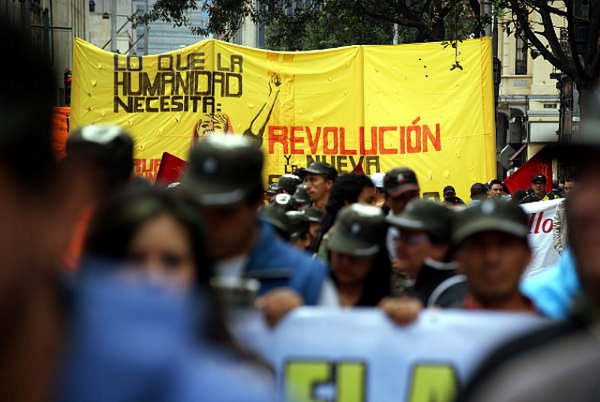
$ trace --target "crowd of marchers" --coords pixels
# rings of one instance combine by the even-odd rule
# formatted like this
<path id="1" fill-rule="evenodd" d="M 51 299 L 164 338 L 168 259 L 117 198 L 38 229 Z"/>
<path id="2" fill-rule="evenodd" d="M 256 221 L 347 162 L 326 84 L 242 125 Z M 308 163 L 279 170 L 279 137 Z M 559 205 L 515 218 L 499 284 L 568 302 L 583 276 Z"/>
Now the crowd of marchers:
<path id="1" fill-rule="evenodd" d="M 425 308 L 505 311 L 559 318 L 555 323 L 511 341 L 485 361 L 461 391 L 460 401 L 593 401 L 599 399 L 595 373 L 600 366 L 600 349 L 597 342 L 600 302 L 600 215 L 596 209 L 600 199 L 600 122 L 600 91 L 591 96 L 578 141 L 557 148 L 557 156 L 576 167 L 576 181 L 566 180 L 563 189 L 546 193 L 547 178 L 539 173 L 531 178 L 531 188 L 510 195 L 500 180 L 472 185 L 470 206 L 458 198 L 452 184 L 442 189 L 443 200 L 421 198 L 420 179 L 411 167 L 402 165 L 370 177 L 357 173 L 339 175 L 333 167 L 318 161 L 263 188 L 264 155 L 256 143 L 238 134 L 208 135 L 193 145 L 182 180 L 164 188 L 132 176 L 134 139 L 120 126 L 96 124 L 79 128 L 67 139 L 67 156 L 59 162 L 53 153 L 50 131 L 53 79 L 49 64 L 9 24 L 0 24 L 0 51 L 22 62 L 24 80 L 13 80 L 10 74 L 0 74 L 2 125 L 0 129 L 0 237 L 0 305 L 2 350 L 0 354 L 0 401 L 118 401 L 141 400 L 174 401 L 269 401 L 277 399 L 271 366 L 239 344 L 231 334 L 228 310 L 237 305 L 256 308 L 271 328 L 298 306 L 369 307 L 382 309 L 397 325 L 411 325 Z M 519 204 L 560 197 L 566 197 L 558 206 L 555 245 L 561 256 L 559 265 L 525 280 L 522 274 L 532 258 L 528 217 Z"/>

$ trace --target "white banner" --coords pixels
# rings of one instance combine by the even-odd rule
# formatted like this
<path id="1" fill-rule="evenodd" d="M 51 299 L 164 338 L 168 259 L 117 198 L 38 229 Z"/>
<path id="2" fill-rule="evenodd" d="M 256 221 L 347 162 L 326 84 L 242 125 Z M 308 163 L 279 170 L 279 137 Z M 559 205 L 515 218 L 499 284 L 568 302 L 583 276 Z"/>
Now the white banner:
<path id="1" fill-rule="evenodd" d="M 557 263 L 560 255 L 554 250 L 553 243 L 553 220 L 558 204 L 565 199 L 550 200 L 523 204 L 521 206 L 529 216 L 529 243 L 532 249 L 533 255 L 532 261 L 527 268 L 525 275 L 531 275 Z"/>
<path id="2" fill-rule="evenodd" d="M 452 401 L 459 385 L 472 373 L 481 359 L 504 339 L 548 322 L 534 315 L 448 310 L 424 311 L 416 323 L 409 326 L 396 326 L 378 309 L 332 309 L 303 307 L 292 312 L 272 331 L 266 330 L 260 316 L 251 314 L 236 318 L 234 332 L 245 341 L 243 343 L 258 351 L 276 368 L 282 400 L 300 402 L 401 402 Z"/>

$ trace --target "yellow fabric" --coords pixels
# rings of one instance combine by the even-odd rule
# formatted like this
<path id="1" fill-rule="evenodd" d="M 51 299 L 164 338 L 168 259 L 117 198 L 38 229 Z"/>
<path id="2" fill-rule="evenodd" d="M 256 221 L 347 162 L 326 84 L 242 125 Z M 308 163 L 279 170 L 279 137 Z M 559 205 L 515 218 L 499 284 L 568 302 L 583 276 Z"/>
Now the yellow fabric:
<path id="1" fill-rule="evenodd" d="M 120 124 L 132 133 L 136 141 L 136 173 L 152 178 L 156 174 L 162 153 L 168 152 L 185 159 L 194 138 L 208 135 L 202 127 L 208 122 L 228 133 L 251 133 L 262 140 L 262 147 L 266 155 L 265 182 L 316 160 L 322 160 L 332 164 L 341 172 L 351 172 L 358 164 L 367 175 L 399 166 L 409 166 L 416 171 L 423 192 L 441 192 L 445 185 L 453 185 L 461 197 L 467 199 L 471 183 L 490 180 L 495 174 L 495 138 L 491 51 L 490 38 L 465 41 L 458 44 L 458 59 L 463 69 L 449 69 L 455 62 L 455 48 L 437 43 L 379 46 L 356 46 L 309 52 L 274 52 L 244 47 L 215 40 L 207 40 L 173 52 L 142 57 L 117 55 L 102 50 L 80 39 L 74 43 L 71 129 L 92 123 L 110 122 Z"/>

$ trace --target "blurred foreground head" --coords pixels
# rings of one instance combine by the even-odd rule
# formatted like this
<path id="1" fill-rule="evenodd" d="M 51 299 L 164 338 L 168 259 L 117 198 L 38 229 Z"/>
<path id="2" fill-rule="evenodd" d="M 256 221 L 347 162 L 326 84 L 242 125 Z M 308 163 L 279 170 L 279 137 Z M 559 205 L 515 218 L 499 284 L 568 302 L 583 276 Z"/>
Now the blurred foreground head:
<path id="1" fill-rule="evenodd" d="M 11 178 L 19 188 L 30 190 L 48 184 L 48 178 L 53 174 L 56 162 L 53 154 L 50 134 L 51 114 L 53 103 L 53 98 L 56 94 L 49 62 L 30 46 L 28 38 L 9 24 L 0 20 L 0 48 L 3 54 L 8 55 L 14 60 L 19 60 L 19 77 L 14 77 L 14 63 L 2 63 L 0 67 L 0 122 L 0 163 L 3 175 Z"/>
<path id="2" fill-rule="evenodd" d="M 236 135 L 215 135 L 201 139 L 191 151 L 187 168 L 179 187 L 195 202 L 210 233 L 207 239 L 209 253 L 213 259 L 219 261 L 248 252 L 258 236 L 258 209 L 263 195 L 262 172 L 264 159 L 261 150 L 248 138 Z"/>
<path id="3" fill-rule="evenodd" d="M 0 152 L 0 221 L 2 225 L 0 232 L 0 262 L 3 267 L 0 280 L 3 285 L 0 291 L 0 312 L 5 305 L 4 298 L 10 292 L 20 292 L 17 279 L 30 283 L 43 276 L 52 273 L 59 260 L 74 219 L 73 212 L 80 201 L 84 182 L 69 174 L 57 162 L 53 153 L 50 130 L 53 101 L 56 93 L 49 62 L 34 49 L 25 35 L 9 24 L 0 21 L 0 52 L 19 61 L 19 78 L 15 79 L 12 63 L 2 63 L 0 67 Z"/>
<path id="4" fill-rule="evenodd" d="M 100 191 L 109 193 L 126 184 L 132 176 L 133 168 L 134 141 L 126 131 L 117 125 L 109 124 L 99 124 L 95 125 L 88 125 L 80 128 L 67 138 L 67 160 L 74 164 L 76 168 L 86 169 L 101 186 Z"/>
<path id="5" fill-rule="evenodd" d="M 2 225 L 0 231 L 0 319 L 3 324 L 0 335 L 4 353 L 0 353 L 0 363 L 3 368 L 0 380 L 0 400 L 22 401 L 27 400 L 48 400 L 55 370 L 60 342 L 62 308 L 58 295 L 57 267 L 65 251 L 82 197 L 83 180 L 79 180 L 59 167 L 53 155 L 50 128 L 52 105 L 56 94 L 50 64 L 32 47 L 24 33 L 0 18 L 0 53 L 15 61 L 0 63 L 0 221 Z M 18 63 L 19 77 L 14 76 L 14 63 Z"/>
<path id="6" fill-rule="evenodd" d="M 574 138 L 573 142 L 559 146 L 557 156 L 575 167 L 577 182 L 569 194 L 569 203 L 567 207 L 567 214 L 569 225 L 569 238 L 576 262 L 578 272 L 582 285 L 593 299 L 596 305 L 600 305 L 600 245 L 597 240 L 600 236 L 600 212 L 597 207 L 600 201 L 600 89 L 596 88 L 590 95 L 583 109 L 582 123 L 578 135 Z"/>

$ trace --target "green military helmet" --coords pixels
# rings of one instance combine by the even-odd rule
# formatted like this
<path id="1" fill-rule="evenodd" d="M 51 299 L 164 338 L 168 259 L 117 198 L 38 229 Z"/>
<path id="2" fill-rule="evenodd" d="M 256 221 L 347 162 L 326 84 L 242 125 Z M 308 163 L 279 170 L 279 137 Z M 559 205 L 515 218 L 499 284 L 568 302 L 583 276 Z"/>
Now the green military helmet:
<path id="1" fill-rule="evenodd" d="M 451 237 L 454 212 L 449 208 L 434 201 L 421 199 L 409 202 L 402 213 L 398 215 L 391 214 L 386 217 L 386 221 L 392 225 L 401 229 L 416 231 L 423 231 L 434 237 L 441 242 L 450 242 Z"/>
<path id="2" fill-rule="evenodd" d="M 336 219 L 335 223 L 328 233 L 328 241 L 327 246 L 330 250 L 344 254 L 359 257 L 368 257 L 376 255 L 384 245 L 384 241 L 387 228 L 384 215 L 381 209 L 370 205 L 352 204 L 341 209 Z"/>
<path id="3" fill-rule="evenodd" d="M 288 225 L 288 230 L 290 237 L 292 240 L 300 238 L 305 235 L 309 231 L 310 223 L 308 217 L 304 211 L 287 211 L 286 214 Z"/>
<path id="4" fill-rule="evenodd" d="M 452 235 L 452 240 L 455 245 L 459 244 L 469 237 L 482 232 L 493 231 L 501 232 L 510 234 L 526 240 L 529 232 L 529 226 L 528 217 L 521 207 L 514 203 L 500 199 L 490 199 L 483 200 L 483 201 L 457 213 L 456 218 L 455 228 Z"/>
<path id="5" fill-rule="evenodd" d="M 286 193 L 281 193 L 275 195 L 270 203 L 271 204 L 277 205 L 286 211 L 290 211 L 295 209 L 294 208 L 292 196 Z"/>
<path id="6" fill-rule="evenodd" d="M 289 234 L 289 220 L 286 214 L 290 209 L 290 204 L 291 196 L 288 194 L 277 194 L 273 200 L 269 205 L 262 207 L 261 212 L 261 218 L 282 231 Z"/>
<path id="7" fill-rule="evenodd" d="M 263 155 L 261 150 L 257 148 L 254 142 L 244 137 L 233 135 L 211 135 L 201 140 L 192 148 L 189 158 L 189 163 L 181 182 L 181 188 L 189 193 L 200 205 L 217 206 L 235 205 L 256 194 L 260 195 L 263 191 L 262 182 Z"/>

